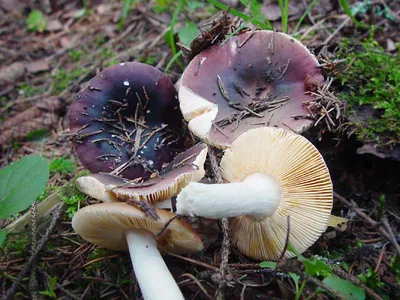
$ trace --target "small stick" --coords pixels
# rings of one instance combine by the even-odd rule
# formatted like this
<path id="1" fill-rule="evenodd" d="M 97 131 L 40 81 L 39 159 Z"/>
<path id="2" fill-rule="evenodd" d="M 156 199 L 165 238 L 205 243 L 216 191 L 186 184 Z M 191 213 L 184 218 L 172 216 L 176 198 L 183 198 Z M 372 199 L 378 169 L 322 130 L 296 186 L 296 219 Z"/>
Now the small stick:
<path id="1" fill-rule="evenodd" d="M 222 95 L 226 100 L 231 101 L 229 97 L 228 93 L 223 82 L 222 81 L 221 77 L 217 74 L 217 83 L 220 91 Z"/>
<path id="2" fill-rule="evenodd" d="M 291 61 L 290 57 L 285 65 L 280 77 L 279 78 L 278 80 L 281 80 L 286 73 L 291 62 Z"/>
<path id="3" fill-rule="evenodd" d="M 160 237 L 163 233 L 164 235 L 164 233 L 168 227 L 172 222 L 173 221 L 177 218 L 178 218 L 178 215 L 175 215 L 166 222 L 160 232 L 155 235 L 158 237 Z"/>
<path id="4" fill-rule="evenodd" d="M 253 28 L 253 29 L 250 33 L 248 37 L 238 45 L 238 48 L 240 48 L 253 36 L 255 32 L 255 28 Z"/>

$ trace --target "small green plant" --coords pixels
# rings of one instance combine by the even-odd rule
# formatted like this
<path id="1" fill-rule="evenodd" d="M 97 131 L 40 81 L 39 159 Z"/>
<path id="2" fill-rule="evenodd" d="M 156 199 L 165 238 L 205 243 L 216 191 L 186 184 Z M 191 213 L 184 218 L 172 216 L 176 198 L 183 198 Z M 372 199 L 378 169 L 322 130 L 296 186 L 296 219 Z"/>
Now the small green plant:
<path id="1" fill-rule="evenodd" d="M 71 71 L 73 72 L 68 72 L 65 70 L 60 70 L 53 75 L 53 80 L 50 86 L 51 92 L 54 93 L 60 92 L 67 88 L 69 84 L 70 84 L 81 76 L 86 71 L 85 67 L 80 69 L 75 69 Z"/>
<path id="2" fill-rule="evenodd" d="M 4 247 L 7 252 L 15 252 L 19 254 L 21 254 L 25 251 L 27 246 L 29 242 L 27 237 L 23 237 L 23 238 L 14 239 L 9 241 Z"/>
<path id="3" fill-rule="evenodd" d="M 85 199 L 85 195 L 81 192 L 79 190 L 76 185 L 76 178 L 87 174 L 87 172 L 83 172 L 79 174 L 65 186 L 66 187 L 62 189 L 58 191 L 57 190 L 57 195 L 60 199 L 60 200 L 64 202 L 66 207 L 66 213 L 69 218 L 72 218 L 75 212 L 77 211 L 79 203 Z"/>
<path id="4" fill-rule="evenodd" d="M 44 17 L 42 12 L 38 10 L 32 10 L 29 14 L 26 20 L 26 24 L 29 31 L 43 32 L 46 27 L 46 25 L 47 23 L 45 18 Z"/>
<path id="5" fill-rule="evenodd" d="M 18 161 L 11 164 L 0 170 L 0 219 L 4 219 L 25 209 L 31 205 L 45 188 L 49 175 L 49 170 L 47 162 L 43 157 L 33 155 L 31 156 L 27 156 Z M 5 230 L 1 230 L 0 240 L 4 242 L 6 233 Z"/>
<path id="6" fill-rule="evenodd" d="M 359 278 L 361 282 L 362 282 L 367 286 L 374 290 L 377 290 L 383 287 L 384 285 L 384 283 L 380 281 L 379 280 L 375 272 L 372 268 L 367 268 L 365 272 L 365 273 L 358 275 Z"/>
<path id="7" fill-rule="evenodd" d="M 124 22 L 128 14 L 130 7 L 132 4 L 134 0 L 124 0 L 123 10 L 122 11 L 120 19 L 118 21 L 117 30 L 121 30 Z"/>
<path id="8" fill-rule="evenodd" d="M 100 248 L 95 248 L 93 251 L 88 254 L 87 261 L 90 261 L 110 255 L 110 251 L 106 249 Z M 88 270 L 97 269 L 101 267 L 104 261 L 98 261 L 87 265 L 86 268 Z"/>
<path id="9" fill-rule="evenodd" d="M 27 133 L 25 136 L 25 140 L 28 141 L 38 141 L 42 140 L 47 137 L 51 135 L 51 132 L 47 129 L 37 129 Z"/>
<path id="10" fill-rule="evenodd" d="M 70 173 L 75 171 L 76 167 L 73 160 L 69 159 L 68 159 L 64 156 L 56 158 L 55 158 L 51 160 L 50 159 L 49 166 L 50 173 Z"/>
<path id="11" fill-rule="evenodd" d="M 57 277 L 51 277 L 48 282 L 48 289 L 43 291 L 39 291 L 39 294 L 45 296 L 52 298 L 57 298 L 57 295 L 55 293 L 55 286 L 57 282 Z"/>
<path id="12" fill-rule="evenodd" d="M 294 282 L 295 286 L 295 299 L 297 300 L 301 298 L 305 286 L 307 282 L 307 277 L 317 277 L 322 278 L 322 282 L 328 287 L 340 294 L 346 299 L 363 300 L 365 299 L 365 291 L 346 280 L 344 280 L 332 274 L 332 270 L 329 265 L 328 265 L 319 259 L 315 257 L 306 258 L 300 253 L 289 243 L 287 250 L 295 254 L 298 260 L 302 262 L 304 266 L 304 274 L 300 274 L 290 273 L 288 274 Z M 271 262 L 261 262 L 259 267 L 265 267 L 274 268 L 278 267 L 278 264 Z M 312 296 L 306 299 L 311 299 L 318 294 L 326 291 L 321 289 L 317 289 Z"/>

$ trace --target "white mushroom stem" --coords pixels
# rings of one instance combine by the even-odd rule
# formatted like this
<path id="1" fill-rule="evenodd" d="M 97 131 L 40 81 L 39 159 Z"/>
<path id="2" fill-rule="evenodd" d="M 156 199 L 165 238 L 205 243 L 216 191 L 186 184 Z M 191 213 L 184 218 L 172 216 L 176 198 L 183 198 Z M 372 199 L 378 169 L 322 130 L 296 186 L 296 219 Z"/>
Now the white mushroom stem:
<path id="1" fill-rule="evenodd" d="M 156 242 L 152 234 L 145 230 L 137 229 L 130 230 L 125 233 L 128 245 L 133 268 L 143 296 L 144 300 L 173 299 L 185 299 L 165 263 L 157 248 Z"/>
<path id="2" fill-rule="evenodd" d="M 177 213 L 183 215 L 195 215 L 208 218 L 226 218 L 245 215 L 257 218 L 264 218 L 270 216 L 275 212 L 281 201 L 281 190 L 279 185 L 272 178 L 260 173 L 255 173 L 246 177 L 242 182 L 238 182 L 223 184 L 204 184 L 192 182 L 181 191 L 177 198 Z"/>

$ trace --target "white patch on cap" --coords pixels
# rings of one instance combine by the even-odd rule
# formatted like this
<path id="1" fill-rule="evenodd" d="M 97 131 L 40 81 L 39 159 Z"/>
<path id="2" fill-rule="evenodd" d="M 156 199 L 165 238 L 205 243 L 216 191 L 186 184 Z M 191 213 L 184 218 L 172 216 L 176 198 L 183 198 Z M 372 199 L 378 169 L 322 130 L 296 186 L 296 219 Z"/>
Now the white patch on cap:
<path id="1" fill-rule="evenodd" d="M 200 65 L 201 65 L 206 61 L 207 57 L 202 57 L 200 60 Z"/>
<path id="2" fill-rule="evenodd" d="M 129 86 L 129 81 L 126 80 L 122 83 L 126 86 Z"/>
<path id="3" fill-rule="evenodd" d="M 119 63 L 119 65 L 123 66 L 125 63 Z"/>

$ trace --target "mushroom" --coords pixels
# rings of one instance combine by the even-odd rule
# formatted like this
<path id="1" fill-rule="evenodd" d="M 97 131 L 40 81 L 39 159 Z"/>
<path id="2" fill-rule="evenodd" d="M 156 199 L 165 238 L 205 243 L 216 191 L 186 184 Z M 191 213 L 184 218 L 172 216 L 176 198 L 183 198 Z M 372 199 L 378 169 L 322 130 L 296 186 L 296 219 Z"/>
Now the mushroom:
<path id="1" fill-rule="evenodd" d="M 103 202 L 110 202 L 131 200 L 144 201 L 151 203 L 163 201 L 175 196 L 191 181 L 199 181 L 203 178 L 205 173 L 204 166 L 207 154 L 207 145 L 202 143 L 194 146 L 184 152 L 177 155 L 172 162 L 168 164 L 162 169 L 157 177 L 143 182 L 134 182 L 114 175 L 103 173 L 99 173 L 81 177 L 77 179 L 77 187 L 84 193 Z"/>
<path id="2" fill-rule="evenodd" d="M 160 219 L 156 220 L 146 216 L 143 212 L 125 203 L 116 202 L 114 203 L 104 203 L 87 206 L 77 212 L 72 219 L 72 225 L 75 231 L 84 239 L 96 245 L 114 250 L 129 250 L 134 271 L 144 299 L 184 299 L 180 290 L 157 249 L 157 245 L 166 251 L 177 253 L 193 253 L 203 250 L 202 241 L 189 225 L 183 221 L 178 219 L 171 220 L 174 216 L 172 212 L 156 209 Z"/>
<path id="3" fill-rule="evenodd" d="M 133 62 L 127 62 L 112 66 L 105 69 L 94 77 L 77 95 L 69 110 L 69 124 L 76 153 L 78 158 L 84 167 L 93 173 L 107 173 L 112 172 L 129 179 L 138 178 L 148 179 L 162 169 L 163 164 L 171 162 L 176 154 L 183 151 L 182 126 L 183 119 L 179 107 L 175 86 L 160 71 L 153 67 L 145 64 Z"/>
<path id="4" fill-rule="evenodd" d="M 288 127 L 300 134 L 313 124 L 313 112 L 308 110 L 305 104 L 314 98 L 304 93 L 323 83 L 323 77 L 317 60 L 304 45 L 288 35 L 271 31 L 261 30 L 244 33 L 230 38 L 227 42 L 214 45 L 197 55 L 189 64 L 182 76 L 179 87 L 180 108 L 192 132 L 207 143 L 221 149 L 225 149 L 239 136 L 248 130 L 262 126 Z"/>
<path id="5" fill-rule="evenodd" d="M 191 183 L 180 192 L 177 198 L 177 214 L 194 215 L 209 218 L 231 218 L 230 223 L 232 227 L 233 242 L 241 252 L 253 258 L 261 260 L 278 259 L 284 247 L 288 229 L 287 216 L 290 216 L 289 241 L 299 252 L 303 252 L 314 243 L 327 228 L 333 201 L 333 191 L 329 171 L 321 155 L 312 143 L 302 136 L 284 129 L 269 127 L 264 127 L 250 130 L 237 138 L 225 152 L 220 164 L 222 177 L 228 184 L 211 184 Z M 295 255 L 287 251 L 284 257 L 289 258 Z"/>

